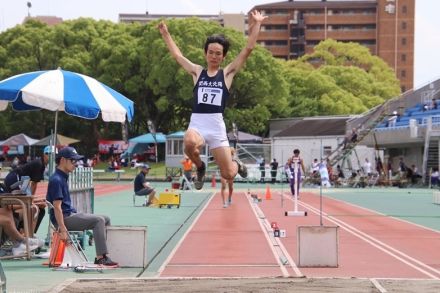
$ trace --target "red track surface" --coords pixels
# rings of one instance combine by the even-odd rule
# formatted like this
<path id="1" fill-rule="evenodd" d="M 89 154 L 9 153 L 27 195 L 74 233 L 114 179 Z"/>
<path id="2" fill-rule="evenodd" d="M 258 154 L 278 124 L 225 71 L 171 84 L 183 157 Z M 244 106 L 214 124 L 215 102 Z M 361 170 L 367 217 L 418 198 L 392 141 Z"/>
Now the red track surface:
<path id="1" fill-rule="evenodd" d="M 264 276 L 279 276 L 281 271 L 263 233 L 245 196 L 241 195 L 233 197 L 233 205 L 226 209 L 222 208 L 219 194 L 211 201 L 170 262 L 161 276 L 215 276 L 222 277 L 241 276 L 245 277 Z"/>
<path id="2" fill-rule="evenodd" d="M 300 274 L 296 273 L 290 266 L 286 266 L 289 276 L 304 275 L 308 277 L 355 277 L 378 278 L 425 278 L 440 279 L 440 233 L 388 217 L 382 217 L 377 214 L 355 206 L 331 199 L 324 198 L 324 213 L 339 215 L 364 215 L 361 217 L 351 216 L 335 217 L 336 224 L 324 216 L 323 225 L 339 226 L 339 266 L 335 268 L 299 268 Z M 223 209 L 218 193 L 207 207 L 163 270 L 161 276 L 168 277 L 172 276 L 215 277 L 232 276 L 241 277 L 282 276 L 282 270 L 278 264 L 278 258 L 272 251 L 272 242 L 268 241 L 262 229 L 250 203 L 243 192 L 235 192 L 233 206 Z M 319 216 L 313 210 L 319 208 L 319 197 L 310 193 L 302 193 L 299 210 L 308 211 L 308 217 L 284 217 L 284 211 L 293 209 L 293 203 L 288 196 L 284 203 L 284 207 L 281 207 L 280 194 L 272 191 L 273 199 L 258 204 L 268 222 L 276 221 L 280 228 L 287 230 L 287 237 L 280 239 L 292 260 L 297 263 L 297 226 L 320 225 Z M 370 213 L 373 217 L 364 217 Z"/>
<path id="3" fill-rule="evenodd" d="M 130 183 L 121 183 L 116 185 L 112 184 L 94 184 L 95 192 L 95 196 L 101 196 L 114 192 L 130 189 L 132 188 L 132 184 Z M 47 182 L 40 182 L 37 186 L 36 195 L 37 197 L 41 196 L 45 197 L 47 190 Z"/>

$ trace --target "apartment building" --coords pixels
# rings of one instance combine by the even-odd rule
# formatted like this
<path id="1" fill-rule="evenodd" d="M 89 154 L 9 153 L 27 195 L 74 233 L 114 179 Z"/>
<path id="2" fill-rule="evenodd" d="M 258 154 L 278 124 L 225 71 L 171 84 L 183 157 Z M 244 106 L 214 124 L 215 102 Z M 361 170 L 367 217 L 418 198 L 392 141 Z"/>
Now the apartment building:
<path id="1" fill-rule="evenodd" d="M 214 21 L 218 22 L 221 26 L 233 28 L 238 31 L 245 33 L 246 27 L 246 21 L 247 17 L 244 13 L 238 14 L 227 14 L 223 13 L 217 14 L 195 15 L 183 14 L 151 14 L 147 12 L 144 14 L 119 14 L 119 22 L 124 23 L 131 23 L 138 22 L 146 24 L 152 21 L 161 19 L 178 18 L 182 18 L 197 17 L 204 20 L 210 21 Z"/>
<path id="2" fill-rule="evenodd" d="M 329 1 L 298 1 L 290 0 L 288 1 L 259 5 L 254 7 L 270 17 L 262 24 L 258 42 L 272 52 L 274 56 L 286 59 L 294 59 L 313 51 L 313 47 L 321 41 L 329 38 L 344 42 L 356 42 L 368 48 L 372 54 L 379 56 L 395 71 L 397 77 L 400 81 L 402 92 L 413 88 L 414 62 L 414 28 L 415 0 Z"/>

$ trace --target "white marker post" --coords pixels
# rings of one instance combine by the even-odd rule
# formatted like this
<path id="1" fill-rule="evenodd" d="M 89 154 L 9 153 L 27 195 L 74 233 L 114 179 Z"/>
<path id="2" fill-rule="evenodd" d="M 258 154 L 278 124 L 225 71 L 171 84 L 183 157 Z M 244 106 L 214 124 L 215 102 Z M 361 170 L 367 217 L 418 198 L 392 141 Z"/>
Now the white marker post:
<path id="1" fill-rule="evenodd" d="M 294 157 L 293 159 L 292 157 L 292 163 L 294 167 L 294 172 L 293 177 L 295 181 L 294 186 L 294 193 L 295 191 L 294 200 L 294 211 L 287 211 L 285 212 L 285 216 L 307 216 L 307 212 L 305 211 L 298 211 L 298 200 L 299 192 L 298 187 L 300 179 L 298 175 L 299 167 L 299 158 Z"/>

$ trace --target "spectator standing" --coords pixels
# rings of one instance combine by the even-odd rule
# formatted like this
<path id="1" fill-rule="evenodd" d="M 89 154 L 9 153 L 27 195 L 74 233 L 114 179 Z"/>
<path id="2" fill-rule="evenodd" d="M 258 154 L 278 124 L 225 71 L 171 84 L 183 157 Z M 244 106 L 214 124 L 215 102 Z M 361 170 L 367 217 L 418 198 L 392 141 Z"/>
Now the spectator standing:
<path id="1" fill-rule="evenodd" d="M 337 174 L 338 178 L 345 179 L 345 176 L 342 169 L 340 165 L 337 165 Z"/>
<path id="2" fill-rule="evenodd" d="M 271 176 L 272 184 L 276 183 L 277 171 L 278 167 L 278 163 L 274 157 L 273 160 L 270 164 L 271 170 Z"/>
<path id="3" fill-rule="evenodd" d="M 259 164 L 260 174 L 261 172 L 260 178 L 260 182 L 263 183 L 265 182 L 265 158 L 260 157 L 261 159 Z"/>
<path id="4" fill-rule="evenodd" d="M 330 159 L 328 157 L 326 160 L 325 167 L 326 165 L 329 181 L 330 183 L 334 181 L 335 179 L 333 172 L 333 168 L 330 163 Z"/>
<path id="5" fill-rule="evenodd" d="M 180 189 L 184 190 L 184 186 L 186 186 L 186 190 L 190 189 L 190 185 L 189 187 L 188 184 L 191 184 L 192 178 L 193 163 L 192 162 L 186 155 L 182 161 L 181 159 L 181 163 L 183 167 L 183 173 L 185 178 L 182 181 L 182 183 Z"/>
<path id="6" fill-rule="evenodd" d="M 439 186 L 439 182 L 440 182 L 439 178 L 440 174 L 438 168 L 436 167 L 434 167 L 432 171 L 431 178 L 431 188 L 435 188 Z"/>
<path id="7" fill-rule="evenodd" d="M 356 143 L 358 139 L 358 133 L 356 128 L 353 128 L 352 131 L 350 139 L 351 144 L 352 143 Z"/>
<path id="8" fill-rule="evenodd" d="M 391 178 L 393 174 L 392 162 L 391 158 L 389 158 L 387 164 L 387 171 L 388 179 L 392 179 Z"/>
<path id="9" fill-rule="evenodd" d="M 404 175 L 402 174 L 406 174 L 407 168 L 405 162 L 404 164 L 404 160 L 403 157 L 400 157 L 399 162 L 399 169 L 401 177 Z"/>
<path id="10" fill-rule="evenodd" d="M 379 156 L 375 158 L 376 164 L 376 170 L 379 175 L 383 175 L 384 173 L 384 169 L 382 161 L 380 157 Z"/>
<path id="11" fill-rule="evenodd" d="M 388 127 L 394 127 L 396 126 L 397 118 L 398 120 L 398 115 L 397 111 L 393 111 L 392 115 L 388 118 Z"/>
<path id="12" fill-rule="evenodd" d="M 372 169 L 371 162 L 369 162 L 368 158 L 365 158 L 365 161 L 363 166 L 363 170 L 365 175 L 370 176 L 372 175 Z"/>

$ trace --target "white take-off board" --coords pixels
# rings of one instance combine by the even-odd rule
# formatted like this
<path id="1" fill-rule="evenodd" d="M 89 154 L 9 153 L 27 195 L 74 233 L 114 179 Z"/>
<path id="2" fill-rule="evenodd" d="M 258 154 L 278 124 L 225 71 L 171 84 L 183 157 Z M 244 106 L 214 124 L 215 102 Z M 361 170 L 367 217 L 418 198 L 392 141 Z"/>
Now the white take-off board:
<path id="1" fill-rule="evenodd" d="M 438 191 L 434 191 L 433 194 L 433 203 L 435 204 L 439 204 L 440 206 L 440 192 Z"/>
<path id="2" fill-rule="evenodd" d="M 338 267 L 338 226 L 298 226 L 298 267 Z"/>
<path id="3" fill-rule="evenodd" d="M 107 244 L 110 258 L 114 261 L 118 263 L 120 267 L 145 267 L 147 263 L 147 226 L 111 226 L 107 228 Z"/>

